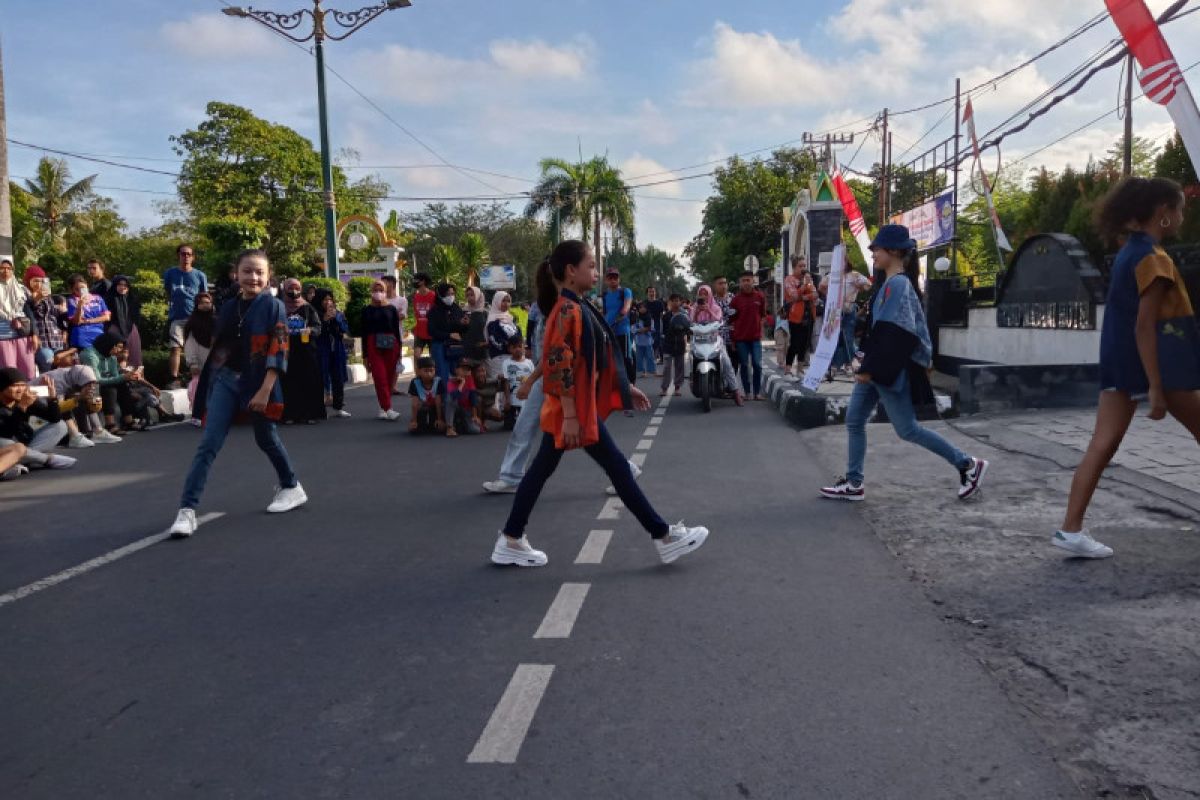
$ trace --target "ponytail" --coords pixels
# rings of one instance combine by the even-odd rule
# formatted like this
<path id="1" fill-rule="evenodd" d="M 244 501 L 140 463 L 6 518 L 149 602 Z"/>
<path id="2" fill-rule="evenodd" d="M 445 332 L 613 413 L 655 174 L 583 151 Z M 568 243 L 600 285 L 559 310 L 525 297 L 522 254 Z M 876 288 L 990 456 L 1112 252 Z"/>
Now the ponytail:
<path id="1" fill-rule="evenodd" d="M 904 257 L 904 274 L 909 279 L 918 298 L 923 300 L 923 294 L 920 287 L 920 263 L 916 248 L 905 252 Z"/>
<path id="2" fill-rule="evenodd" d="M 548 317 L 556 303 L 559 291 L 554 282 L 551 272 L 551 265 L 548 257 L 539 264 L 535 274 L 536 296 L 536 303 L 543 316 Z"/>
<path id="3" fill-rule="evenodd" d="M 578 240 L 567 240 L 558 244 L 553 251 L 539 266 L 536 273 L 537 304 L 542 312 L 548 317 L 557 301 L 560 285 L 564 282 L 566 267 L 584 262 L 588 252 L 588 244 Z"/>

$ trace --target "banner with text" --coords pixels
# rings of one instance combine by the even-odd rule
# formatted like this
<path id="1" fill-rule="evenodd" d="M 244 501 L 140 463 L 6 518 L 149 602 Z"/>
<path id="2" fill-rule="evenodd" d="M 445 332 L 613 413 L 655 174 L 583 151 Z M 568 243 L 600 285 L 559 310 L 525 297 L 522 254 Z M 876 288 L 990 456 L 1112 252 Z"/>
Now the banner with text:
<path id="1" fill-rule="evenodd" d="M 838 344 L 841 330 L 841 309 L 843 305 L 843 295 L 847 280 L 830 280 L 828 287 L 825 305 L 826 311 L 822 324 L 818 343 L 802 382 L 803 387 L 812 391 L 817 390 L 828 371 Z M 837 245 L 833 252 L 830 275 L 844 275 L 846 254 L 845 245 Z"/>
<path id="2" fill-rule="evenodd" d="M 910 236 L 918 242 L 918 250 L 925 250 L 950 244 L 954 237 L 953 191 L 948 191 L 913 209 L 893 216 L 891 221 L 909 228 Z"/>

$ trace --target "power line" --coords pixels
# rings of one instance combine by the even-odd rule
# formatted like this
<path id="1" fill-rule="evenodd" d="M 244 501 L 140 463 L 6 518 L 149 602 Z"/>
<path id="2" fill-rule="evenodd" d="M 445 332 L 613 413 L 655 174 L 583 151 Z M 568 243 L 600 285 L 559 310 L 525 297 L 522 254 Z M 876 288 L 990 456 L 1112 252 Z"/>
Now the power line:
<path id="1" fill-rule="evenodd" d="M 21 147 L 107 165 L 122 168 L 153 174 L 165 175 L 177 179 L 179 174 L 157 169 L 128 164 L 124 164 L 106 159 L 92 156 L 86 156 L 72 152 L 28 143 L 11 138 L 7 138 L 8 143 Z"/>

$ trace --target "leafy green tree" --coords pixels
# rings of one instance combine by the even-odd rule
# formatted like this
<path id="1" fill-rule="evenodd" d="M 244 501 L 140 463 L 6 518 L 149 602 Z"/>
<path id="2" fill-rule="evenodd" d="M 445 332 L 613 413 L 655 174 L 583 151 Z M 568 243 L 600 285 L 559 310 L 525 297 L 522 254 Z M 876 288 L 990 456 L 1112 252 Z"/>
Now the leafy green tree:
<path id="1" fill-rule="evenodd" d="M 465 272 L 468 285 L 476 285 L 481 268 L 489 261 L 490 256 L 485 238 L 479 232 L 464 233 L 455 246 L 459 263 Z"/>
<path id="2" fill-rule="evenodd" d="M 192 222 L 198 226 L 251 227 L 265 232 L 262 242 L 276 268 L 283 274 L 302 275 L 315 273 L 317 255 L 324 247 L 323 207 L 320 157 L 312 143 L 291 129 L 256 117 L 246 108 L 213 101 L 206 107 L 206 119 L 193 129 L 171 138 L 177 153 L 184 158 L 178 183 L 180 198 Z M 375 214 L 389 187 L 373 175 L 350 184 L 341 168 L 334 167 L 334 186 L 340 215 Z"/>
<path id="3" fill-rule="evenodd" d="M 1155 167 L 1155 175 L 1172 179 L 1181 184 L 1189 194 L 1189 199 L 1185 207 L 1184 225 L 1180 233 L 1180 239 L 1184 241 L 1200 241 L 1200 203 L 1196 203 L 1195 196 L 1200 181 L 1197 177 L 1197 173 L 1180 135 L 1176 133 L 1166 144 L 1156 160 Z"/>
<path id="4" fill-rule="evenodd" d="M 434 248 L 424 270 L 434 284 L 442 282 L 453 284 L 456 288 L 456 294 L 462 294 L 467 282 L 467 270 L 463 262 L 461 254 L 458 249 L 451 245 L 438 244 Z"/>
<path id="5" fill-rule="evenodd" d="M 610 252 L 607 259 L 607 266 L 620 269 L 622 285 L 634 291 L 636 297 L 643 298 L 646 288 L 653 286 L 659 291 L 660 297 L 667 297 L 672 291 L 687 296 L 690 291 L 687 279 L 689 271 L 681 265 L 675 256 L 650 245 L 643 249 L 639 249 L 633 246 L 621 247 Z"/>
<path id="6" fill-rule="evenodd" d="M 1156 175 L 1156 163 L 1158 156 L 1157 148 L 1152 140 L 1134 134 L 1132 150 L 1132 175 L 1139 177 L 1150 177 Z M 1125 141 L 1124 134 L 1107 151 L 1099 166 L 1103 170 L 1118 176 L 1123 172 Z"/>

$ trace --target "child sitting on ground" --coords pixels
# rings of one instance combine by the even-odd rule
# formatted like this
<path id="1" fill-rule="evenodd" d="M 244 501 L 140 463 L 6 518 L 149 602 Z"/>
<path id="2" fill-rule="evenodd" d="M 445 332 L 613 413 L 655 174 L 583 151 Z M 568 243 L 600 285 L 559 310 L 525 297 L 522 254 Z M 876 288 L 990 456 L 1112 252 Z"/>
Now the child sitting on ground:
<path id="1" fill-rule="evenodd" d="M 475 434 L 483 433 L 485 429 L 479 414 L 480 403 L 473 375 L 478 364 L 473 359 L 463 358 L 458 363 L 455 375 L 449 379 L 447 388 L 446 437 L 457 437 L 460 432 Z"/>
<path id="2" fill-rule="evenodd" d="M 416 375 L 410 383 L 408 392 L 412 399 L 412 417 L 409 428 L 413 435 L 429 434 L 446 430 L 442 401 L 440 380 L 436 375 L 436 366 L 434 360 L 428 357 L 420 357 L 416 363 Z"/>
<path id="3" fill-rule="evenodd" d="M 477 388 L 477 396 L 479 403 L 480 417 L 486 431 L 486 424 L 487 420 L 500 421 L 504 419 L 497 402 L 501 392 L 501 384 L 498 378 L 488 380 L 488 366 L 486 362 L 480 362 L 475 368 L 473 375 L 474 381 Z"/>
<path id="4" fill-rule="evenodd" d="M 499 366 L 501 385 L 503 392 L 503 404 L 504 430 L 512 431 L 525 401 L 517 397 L 518 390 L 527 377 L 535 371 L 534 362 L 526 357 L 524 341 L 519 334 L 510 339 L 508 343 L 509 354 L 502 358 Z"/>

